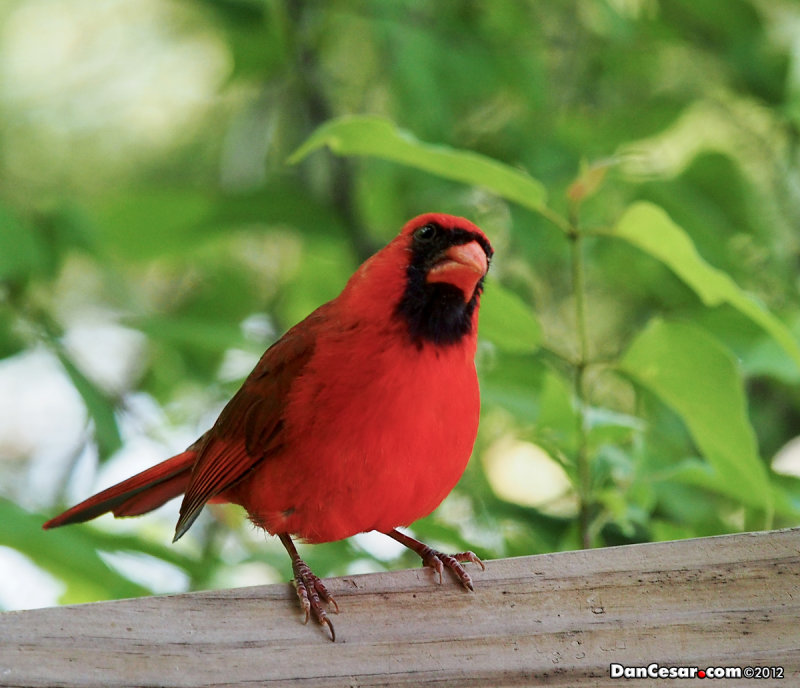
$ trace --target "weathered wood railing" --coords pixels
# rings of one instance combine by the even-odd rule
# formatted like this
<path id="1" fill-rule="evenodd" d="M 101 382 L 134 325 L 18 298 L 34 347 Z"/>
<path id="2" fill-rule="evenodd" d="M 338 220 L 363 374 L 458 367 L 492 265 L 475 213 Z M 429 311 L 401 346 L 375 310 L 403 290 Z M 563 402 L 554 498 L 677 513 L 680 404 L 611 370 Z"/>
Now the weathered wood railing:
<path id="1" fill-rule="evenodd" d="M 332 643 L 322 628 L 301 625 L 295 595 L 289 584 L 118 601 L 0 614 L 0 686 L 267 686 L 289 684 L 300 686 L 499 686 L 544 684 L 554 686 L 665 684 L 654 678 L 632 682 L 614 676 L 634 667 L 666 668 L 771 667 L 774 678 L 718 682 L 722 685 L 800 686 L 800 529 L 514 558 L 487 562 L 487 571 L 475 573 L 476 591 L 468 594 L 450 580 L 438 586 L 429 570 L 421 569 L 330 579 L 329 586 L 343 613 L 334 617 L 338 642 Z M 698 679 L 675 682 L 680 686 L 710 685 Z"/>

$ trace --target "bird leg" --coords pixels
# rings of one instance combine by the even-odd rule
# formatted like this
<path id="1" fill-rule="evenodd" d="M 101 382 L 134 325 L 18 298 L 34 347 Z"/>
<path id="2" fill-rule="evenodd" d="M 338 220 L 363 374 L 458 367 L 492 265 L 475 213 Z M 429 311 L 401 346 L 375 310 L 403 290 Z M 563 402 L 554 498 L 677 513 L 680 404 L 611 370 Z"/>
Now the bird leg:
<path id="1" fill-rule="evenodd" d="M 327 625 L 330 631 L 332 641 L 335 641 L 335 631 L 332 623 L 322 606 L 323 601 L 333 607 L 335 613 L 339 613 L 338 605 L 321 580 L 313 573 L 309 567 L 300 557 L 289 535 L 285 534 L 279 534 L 279 538 L 286 549 L 291 559 L 294 576 L 294 583 L 298 597 L 305 614 L 304 623 L 307 623 L 311 615 L 321 625 Z"/>
<path id="2" fill-rule="evenodd" d="M 485 570 L 483 562 L 471 551 L 463 552 L 450 555 L 437 551 L 417 540 L 396 530 L 392 530 L 385 534 L 417 553 L 422 559 L 424 566 L 428 566 L 434 569 L 438 575 L 440 584 L 442 583 L 443 571 L 445 567 L 453 571 L 465 588 L 471 591 L 474 589 L 471 577 L 460 563 L 468 561 L 479 565 Z"/>

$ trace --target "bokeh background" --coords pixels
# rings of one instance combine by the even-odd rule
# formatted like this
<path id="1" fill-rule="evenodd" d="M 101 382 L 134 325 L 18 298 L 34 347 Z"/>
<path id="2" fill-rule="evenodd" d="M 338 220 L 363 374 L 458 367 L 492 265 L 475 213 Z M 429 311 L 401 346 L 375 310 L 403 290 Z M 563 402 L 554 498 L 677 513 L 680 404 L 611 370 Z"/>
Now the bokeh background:
<path id="1" fill-rule="evenodd" d="M 44 533 L 40 524 L 71 503 L 183 449 L 208 427 L 266 347 L 313 308 L 337 294 L 354 267 L 417 213 L 433 210 L 463 214 L 484 227 L 497 249 L 483 315 L 478 362 L 484 401 L 476 451 L 462 482 L 436 513 L 412 526 L 414 534 L 444 549 L 472 549 L 487 558 L 795 525 L 800 519 L 800 318 L 800 4 L 794 0 L 469 0 L 441 3 L 406 0 L 5 0 L 0 15 L 0 608 L 13 609 L 163 592 L 287 581 L 290 563 L 278 541 L 253 529 L 237 507 L 210 506 L 185 538 L 170 546 L 177 502 L 143 518 L 97 522 Z M 381 535 L 300 549 L 318 575 L 337 575 L 419 564 Z M 291 165 L 287 160 L 321 125 L 368 113 L 407 138 L 412 154 L 398 163 L 379 137 L 359 156 L 332 153 L 333 134 Z M 470 150 L 540 184 L 548 196 L 518 203 L 489 165 L 468 185 L 452 170 L 431 174 L 426 155 Z M 347 120 L 351 149 L 367 139 L 375 120 Z"/>

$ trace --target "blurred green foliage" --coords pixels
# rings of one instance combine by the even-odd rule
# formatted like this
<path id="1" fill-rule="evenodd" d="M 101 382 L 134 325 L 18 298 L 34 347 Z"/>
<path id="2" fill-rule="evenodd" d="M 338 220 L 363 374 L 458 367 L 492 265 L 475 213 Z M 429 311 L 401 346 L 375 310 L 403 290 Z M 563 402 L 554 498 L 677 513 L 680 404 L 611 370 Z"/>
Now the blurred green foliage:
<path id="1" fill-rule="evenodd" d="M 594 0 L 426 3 L 405 1 L 175 0 L 144 5 L 164 51 L 191 43 L 212 47 L 222 74 L 164 140 L 143 144 L 124 123 L 69 120 L 70 104 L 42 88 L 35 103 L 6 84 L 0 106 L 0 355 L 8 359 L 42 345 L 53 353 L 85 405 L 90 428 L 83 439 L 102 464 L 130 439 L 120 429 L 134 395 L 148 395 L 175 426 L 213 415 L 240 382 L 222 373 L 231 351 L 258 355 L 282 331 L 339 291 L 354 267 L 416 214 L 432 210 L 466 215 L 487 230 L 497 250 L 483 308 L 478 363 L 485 405 L 475 456 L 457 489 L 440 510 L 412 526 L 418 536 L 441 546 L 492 557 L 795 525 L 800 517 L 800 482 L 774 473 L 769 462 L 800 429 L 800 183 L 800 49 L 787 28 L 800 22 L 800 6 L 789 0 Z M 14 548 L 65 583 L 65 602 L 147 593 L 149 589 L 108 564 L 103 552 L 136 552 L 184 571 L 192 588 L 226 583 L 225 568 L 265 564 L 288 577 L 288 561 L 230 510 L 213 508 L 181 544 L 168 548 L 166 532 L 146 530 L 113 534 L 93 524 L 43 534 L 39 525 L 61 507 L 80 447 L 66 448 L 55 501 L 24 508 L 26 484 L 8 480 L 0 495 L 0 544 Z M 105 387 L 64 342 L 75 313 L 90 308 L 145 337 L 137 374 L 122 389 Z M 567 492 L 535 506 L 505 497 L 492 470 L 492 447 L 508 438 L 542 448 L 567 476 Z M 417 565 L 413 554 L 388 564 L 351 540 L 304 550 L 318 575 L 344 574 L 355 559 L 368 567 Z M 4 9 L 6 52 L 24 30 L 23 13 L 59 7 L 55 2 L 17 0 Z M 98 31 L 125 32 L 125 2 L 119 1 Z M 89 78 L 74 86 L 78 101 L 107 86 Z M 251 331 L 254 317 L 269 326 Z"/>

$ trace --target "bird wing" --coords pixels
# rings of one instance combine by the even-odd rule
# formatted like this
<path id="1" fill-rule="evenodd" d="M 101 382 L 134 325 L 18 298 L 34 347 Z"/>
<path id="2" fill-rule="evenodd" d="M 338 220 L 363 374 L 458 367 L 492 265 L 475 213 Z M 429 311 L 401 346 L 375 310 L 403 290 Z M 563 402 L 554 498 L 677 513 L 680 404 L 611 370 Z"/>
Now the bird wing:
<path id="1" fill-rule="evenodd" d="M 266 351 L 255 368 L 240 389 L 225 407 L 213 427 L 208 433 L 192 472 L 181 507 L 174 540 L 180 538 L 196 519 L 206 502 L 235 485 L 260 463 L 280 448 L 282 443 L 283 416 L 290 390 L 294 381 L 304 368 L 313 354 L 316 340 L 315 330 L 324 320 L 323 306 L 289 331 Z"/>

